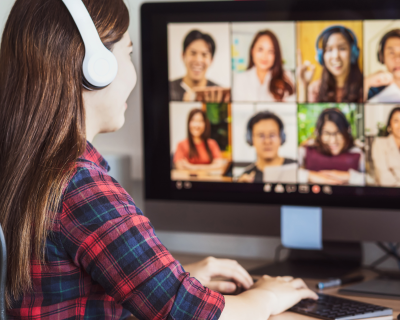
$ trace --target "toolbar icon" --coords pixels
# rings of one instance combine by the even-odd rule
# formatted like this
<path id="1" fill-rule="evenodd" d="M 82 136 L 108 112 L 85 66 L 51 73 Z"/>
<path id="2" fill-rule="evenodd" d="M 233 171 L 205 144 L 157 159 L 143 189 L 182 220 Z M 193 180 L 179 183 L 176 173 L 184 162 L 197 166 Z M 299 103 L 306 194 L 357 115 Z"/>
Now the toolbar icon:
<path id="1" fill-rule="evenodd" d="M 299 188 L 299 193 L 301 193 L 306 194 L 310 192 L 310 189 L 309 185 L 300 185 Z"/>
<path id="2" fill-rule="evenodd" d="M 284 193 L 285 191 L 285 189 L 282 184 L 278 184 L 278 186 L 277 184 L 274 191 L 276 192 L 274 193 Z"/>
<path id="3" fill-rule="evenodd" d="M 264 192 L 268 193 L 272 191 L 272 185 L 270 184 L 265 184 L 263 190 Z"/>
<path id="4" fill-rule="evenodd" d="M 294 185 L 289 184 L 291 185 L 286 185 L 286 192 L 289 193 L 293 193 L 297 191 L 297 187 L 298 186 Z"/>
<path id="5" fill-rule="evenodd" d="M 316 185 L 312 186 L 312 192 L 315 194 L 319 194 L 321 190 L 321 187 L 319 185 Z"/>
<path id="6" fill-rule="evenodd" d="M 324 186 L 322 190 L 324 191 L 322 192 L 328 195 L 331 195 L 333 192 L 331 187 L 329 186 Z"/>

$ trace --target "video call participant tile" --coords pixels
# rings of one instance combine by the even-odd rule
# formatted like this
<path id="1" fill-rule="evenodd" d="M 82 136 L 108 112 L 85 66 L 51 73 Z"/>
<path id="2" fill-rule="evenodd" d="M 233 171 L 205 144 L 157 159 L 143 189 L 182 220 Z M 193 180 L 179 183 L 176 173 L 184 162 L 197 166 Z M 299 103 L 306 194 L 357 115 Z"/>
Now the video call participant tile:
<path id="1" fill-rule="evenodd" d="M 298 182 L 302 183 L 330 185 L 338 185 L 342 186 L 353 185 L 361 186 L 365 185 L 365 155 L 363 149 L 363 141 L 364 137 L 363 128 L 363 106 L 360 104 L 299 104 L 298 109 L 298 148 L 299 152 L 298 157 L 299 166 L 298 175 Z"/>
<path id="2" fill-rule="evenodd" d="M 232 23 L 232 62 L 233 77 L 232 100 L 238 102 L 288 102 L 296 100 L 295 89 L 295 42 L 295 22 L 269 22 L 267 23 Z"/>
<path id="3" fill-rule="evenodd" d="M 298 55 L 297 59 L 298 77 L 298 101 L 311 103 L 324 102 L 334 102 L 338 103 L 345 102 L 363 102 L 363 77 L 362 70 L 363 36 L 362 21 L 319 21 L 317 22 L 297 22 L 297 35 Z"/>
<path id="4" fill-rule="evenodd" d="M 365 65 L 364 100 L 372 103 L 400 103 L 400 20 L 378 20 L 373 21 L 364 21 L 365 53 Z"/>
<path id="5" fill-rule="evenodd" d="M 232 158 L 230 140 L 229 104 L 223 103 L 215 103 L 205 104 L 198 102 L 187 103 L 181 102 L 170 102 L 170 132 L 171 180 L 186 180 L 209 181 L 229 182 L 233 180 L 226 172 L 231 162 Z"/>
<path id="6" fill-rule="evenodd" d="M 365 124 L 366 148 L 368 151 L 366 155 L 367 169 L 367 184 L 372 186 L 389 187 L 400 187 L 400 106 L 393 104 L 367 104 L 365 107 Z"/>
<path id="7" fill-rule="evenodd" d="M 248 183 L 297 183 L 297 105 L 288 103 L 266 103 L 262 104 L 240 103 L 232 103 L 232 146 L 233 152 L 232 156 L 234 181 Z"/>
<path id="8" fill-rule="evenodd" d="M 180 24 L 168 24 L 168 48 L 170 100 L 190 102 L 196 101 L 207 102 L 229 102 L 231 99 L 231 70 L 230 35 L 230 23 L 180 23 Z"/>

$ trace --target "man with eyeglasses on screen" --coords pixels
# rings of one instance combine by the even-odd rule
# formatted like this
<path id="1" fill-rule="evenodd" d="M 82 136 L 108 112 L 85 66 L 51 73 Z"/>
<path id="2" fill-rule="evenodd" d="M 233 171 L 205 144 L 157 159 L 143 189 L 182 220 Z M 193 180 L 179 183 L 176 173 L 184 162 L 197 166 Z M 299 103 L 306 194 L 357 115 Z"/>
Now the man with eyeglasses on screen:
<path id="1" fill-rule="evenodd" d="M 247 167 L 242 175 L 238 180 L 239 182 L 256 183 L 271 182 L 296 183 L 296 177 L 297 161 L 279 156 L 279 148 L 285 143 L 286 137 L 284 130 L 284 125 L 281 119 L 273 113 L 268 111 L 264 111 L 258 113 L 251 118 L 248 123 L 246 140 L 249 145 L 254 146 L 257 156 L 256 162 Z"/>

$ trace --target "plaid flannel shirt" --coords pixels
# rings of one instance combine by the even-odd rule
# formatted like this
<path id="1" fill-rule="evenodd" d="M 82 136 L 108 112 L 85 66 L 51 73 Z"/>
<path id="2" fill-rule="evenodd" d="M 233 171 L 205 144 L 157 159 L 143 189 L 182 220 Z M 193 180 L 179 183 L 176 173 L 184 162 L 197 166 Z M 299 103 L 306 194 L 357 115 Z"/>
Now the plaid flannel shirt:
<path id="1" fill-rule="evenodd" d="M 34 289 L 13 303 L 13 308 L 7 311 L 9 319 L 124 319 L 132 313 L 139 319 L 218 319 L 224 307 L 224 299 L 222 295 L 202 286 L 196 279 L 189 276 L 158 239 L 149 221 L 135 205 L 134 201 L 116 181 L 108 175 L 109 167 L 107 163 L 94 147 L 88 143 L 86 151 L 77 162 L 75 171 L 64 193 L 60 209 L 56 216 L 52 232 L 46 243 L 46 262 L 43 266 L 36 259 L 31 259 L 31 275 Z"/>

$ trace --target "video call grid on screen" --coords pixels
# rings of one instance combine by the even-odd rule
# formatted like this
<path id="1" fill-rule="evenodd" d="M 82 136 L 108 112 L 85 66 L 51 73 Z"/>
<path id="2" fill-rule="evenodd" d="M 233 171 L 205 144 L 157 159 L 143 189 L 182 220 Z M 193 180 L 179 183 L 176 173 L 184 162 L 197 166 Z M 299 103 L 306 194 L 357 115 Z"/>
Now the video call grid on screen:
<path id="1" fill-rule="evenodd" d="M 277 203 L 283 199 L 293 199 L 293 203 L 302 204 L 302 196 L 307 202 L 318 193 L 323 205 L 338 205 L 326 199 L 349 198 L 340 205 L 357 205 L 351 199 L 362 198 L 368 207 L 372 197 L 392 197 L 400 195 L 398 182 L 400 158 L 396 138 L 397 106 L 400 100 L 397 90 L 397 32 L 400 20 L 380 19 L 340 20 L 336 19 L 314 20 L 308 18 L 315 13 L 277 14 L 273 18 L 304 15 L 310 20 L 278 21 L 221 21 L 230 13 L 206 15 L 202 13 L 188 15 L 167 13 L 165 22 L 169 106 L 168 110 L 169 176 L 172 197 L 178 199 L 231 201 L 235 198 L 255 202 Z M 326 11 L 317 17 L 363 17 L 363 12 L 340 11 Z M 387 12 L 377 10 L 364 16 L 391 16 Z M 289 193 L 293 194 L 288 198 L 279 198 Z"/>
<path id="2" fill-rule="evenodd" d="M 201 181 L 256 183 L 316 184 L 340 186 L 366 186 L 399 187 L 400 183 L 395 167 L 400 165 L 399 145 L 396 150 L 389 150 L 396 134 L 387 123 L 397 121 L 396 103 L 400 103 L 400 20 L 385 20 L 359 21 L 236 22 L 228 23 L 168 23 L 168 45 L 170 112 L 171 179 L 175 181 L 188 180 Z M 326 186 L 323 191 L 329 195 L 333 191 Z M 389 159 L 382 159 L 382 153 L 389 153 Z"/>

